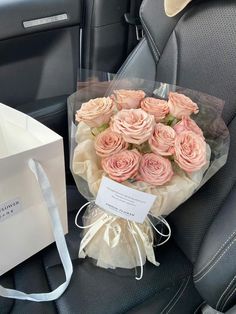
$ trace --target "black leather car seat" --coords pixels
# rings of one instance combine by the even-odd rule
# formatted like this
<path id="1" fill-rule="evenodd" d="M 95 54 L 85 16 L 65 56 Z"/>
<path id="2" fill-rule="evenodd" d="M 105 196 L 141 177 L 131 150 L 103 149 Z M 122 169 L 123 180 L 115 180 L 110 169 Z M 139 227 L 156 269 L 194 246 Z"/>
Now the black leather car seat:
<path id="1" fill-rule="evenodd" d="M 235 99 L 236 93 L 236 60 L 234 56 L 236 48 L 235 33 L 236 35 L 235 19 L 236 5 L 235 1 L 210 0 L 206 1 L 194 1 L 182 12 L 174 18 L 168 18 L 163 11 L 163 1 L 144 0 L 142 5 L 140 14 L 145 33 L 145 37 L 136 50 L 123 67 L 119 73 L 120 77 L 134 76 L 171 83 L 205 92 L 219 97 L 225 100 L 225 106 L 223 114 L 224 119 L 228 126 L 231 136 L 230 155 L 226 166 L 196 194 L 169 217 L 172 224 L 174 238 L 179 246 L 194 265 L 194 283 L 203 298 L 214 307 L 220 310 L 226 310 L 236 302 L 236 255 L 235 240 L 236 231 L 235 196 L 235 187 L 236 169 L 234 168 L 235 136 L 236 123 L 235 119 L 236 103 Z"/>
<path id="2" fill-rule="evenodd" d="M 235 118 L 236 108 L 236 25 L 235 21 L 236 1 L 212 0 L 194 1 L 182 12 L 174 18 L 168 18 L 164 13 L 163 0 L 144 0 L 140 12 L 145 35 L 143 39 L 124 64 L 119 73 L 120 78 L 136 76 L 152 80 L 163 81 L 198 90 L 220 97 L 226 101 L 223 116 L 232 136 L 228 162 L 210 181 L 189 200 L 177 209 L 169 218 L 173 231 L 173 238 L 168 244 L 158 249 L 157 258 L 161 264 L 159 268 L 147 263 L 145 267 L 144 278 L 139 282 L 129 277 L 123 277 L 92 265 L 88 260 L 77 260 L 79 244 L 79 233 L 73 222 L 75 211 L 69 211 L 69 232 L 67 240 L 74 266 L 74 274 L 69 288 L 61 298 L 54 302 L 37 304 L 0 298 L 0 313 L 28 314 L 33 313 L 91 314 L 140 313 L 158 313 L 190 314 L 197 313 L 204 302 L 222 312 L 229 310 L 236 302 L 236 184 L 236 122 Z M 54 244 L 2 277 L 0 283 L 6 286 L 24 290 L 28 292 L 55 288 L 63 279 L 64 274 Z M 79 209 L 82 200 L 75 188 L 72 186 L 68 188 L 68 209 Z"/>

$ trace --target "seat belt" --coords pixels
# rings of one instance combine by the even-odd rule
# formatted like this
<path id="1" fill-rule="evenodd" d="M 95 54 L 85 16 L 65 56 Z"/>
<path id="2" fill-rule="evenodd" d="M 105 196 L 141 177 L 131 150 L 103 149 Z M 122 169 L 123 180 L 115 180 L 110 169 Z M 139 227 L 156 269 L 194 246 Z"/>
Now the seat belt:
<path id="1" fill-rule="evenodd" d="M 128 34 L 127 49 L 127 54 L 129 54 L 143 37 L 143 30 L 140 18 L 139 17 L 139 11 L 142 1 L 143 0 L 130 0 L 130 8 L 129 12 L 124 14 L 124 17 L 126 22 L 129 26 Z"/>

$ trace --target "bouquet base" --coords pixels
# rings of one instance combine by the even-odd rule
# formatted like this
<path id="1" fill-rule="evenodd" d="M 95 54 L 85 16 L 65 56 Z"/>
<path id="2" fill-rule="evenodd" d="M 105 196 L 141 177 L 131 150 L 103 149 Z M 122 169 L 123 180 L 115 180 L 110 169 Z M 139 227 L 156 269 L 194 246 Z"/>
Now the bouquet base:
<path id="1" fill-rule="evenodd" d="M 88 202 L 80 209 L 76 216 L 75 222 L 78 227 L 84 230 L 79 252 L 79 258 L 84 258 L 87 256 L 96 261 L 96 265 L 103 268 L 110 269 L 122 268 L 125 269 L 132 269 L 137 267 L 141 267 L 141 278 L 135 278 L 141 280 L 143 271 L 142 269 L 147 260 L 156 266 L 160 266 L 156 259 L 154 250 L 155 244 L 155 239 L 153 230 L 157 231 L 162 237 L 166 237 L 164 241 L 155 245 L 159 246 L 168 240 L 170 236 L 170 231 L 168 234 L 164 234 L 157 229 L 149 218 L 146 218 L 142 224 L 127 220 L 107 213 L 102 210 L 93 202 Z M 85 206 L 88 206 L 83 217 L 83 226 L 78 225 L 77 221 L 78 217 Z M 167 226 L 167 222 L 161 217 L 159 220 Z"/>

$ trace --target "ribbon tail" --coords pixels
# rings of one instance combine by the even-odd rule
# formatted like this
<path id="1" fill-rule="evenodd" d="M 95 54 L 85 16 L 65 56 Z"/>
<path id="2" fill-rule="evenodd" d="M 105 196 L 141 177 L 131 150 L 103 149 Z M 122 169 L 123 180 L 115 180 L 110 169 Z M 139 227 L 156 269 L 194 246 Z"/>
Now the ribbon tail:
<path id="1" fill-rule="evenodd" d="M 141 272 L 139 277 L 136 276 L 135 279 L 137 280 L 141 280 L 143 276 L 143 262 L 141 253 L 140 248 L 138 242 L 136 238 L 136 233 L 133 227 L 131 222 L 129 220 L 128 223 L 129 229 L 134 240 L 137 250 L 138 255 L 140 262 L 140 266 Z"/>
<path id="2" fill-rule="evenodd" d="M 148 240 L 147 235 L 146 237 L 135 222 L 134 224 L 135 228 L 137 231 L 142 241 L 146 254 L 148 261 L 155 265 L 155 266 L 159 266 L 160 264 L 161 263 L 157 262 L 155 256 L 153 247 L 153 243 L 152 243 Z"/>

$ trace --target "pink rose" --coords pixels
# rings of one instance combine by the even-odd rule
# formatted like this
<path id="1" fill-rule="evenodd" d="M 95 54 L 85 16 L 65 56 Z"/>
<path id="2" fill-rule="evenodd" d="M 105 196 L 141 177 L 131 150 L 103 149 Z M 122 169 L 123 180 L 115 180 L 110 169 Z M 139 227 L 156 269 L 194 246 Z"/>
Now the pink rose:
<path id="1" fill-rule="evenodd" d="M 106 129 L 106 130 L 102 132 L 96 137 L 95 144 L 95 149 L 98 156 L 103 157 L 103 158 L 119 152 L 128 148 L 128 143 L 125 142 L 120 134 L 111 131 L 111 129 Z"/>
<path id="2" fill-rule="evenodd" d="M 111 96 L 112 99 L 116 105 L 118 110 L 125 109 L 135 109 L 139 107 L 140 107 L 140 103 L 143 98 L 145 97 L 145 92 L 141 90 L 128 90 L 122 89 L 120 90 L 114 90 L 112 95 Z"/>
<path id="3" fill-rule="evenodd" d="M 147 183 L 155 186 L 159 186 L 164 184 L 171 180 L 172 177 L 174 173 L 173 172 L 172 168 L 171 163 L 168 159 L 153 153 L 147 153 L 149 154 L 144 154 L 141 159 L 139 170 L 139 175 L 137 176 L 137 180 L 143 181 Z"/>
<path id="4" fill-rule="evenodd" d="M 144 98 L 141 102 L 141 108 L 148 113 L 154 115 L 156 122 L 159 122 L 164 119 L 169 112 L 169 105 L 168 107 L 167 101 L 154 98 L 150 97 L 146 97 L 148 98 Z"/>
<path id="5" fill-rule="evenodd" d="M 155 127 L 153 135 L 149 140 L 149 144 L 151 148 L 152 151 L 157 154 L 164 156 L 169 156 L 173 154 L 174 152 L 175 138 L 176 134 L 174 129 L 161 123 L 157 123 Z"/>
<path id="6" fill-rule="evenodd" d="M 195 114 L 199 112 L 198 105 L 195 103 L 188 97 L 182 94 L 180 94 L 176 92 L 170 92 L 169 94 L 168 107 L 169 105 L 170 114 L 178 119 L 180 119 L 184 116 L 189 116 L 193 113 L 195 113 Z"/>
<path id="7" fill-rule="evenodd" d="M 108 123 L 114 111 L 114 106 L 111 98 L 109 97 L 102 97 L 104 98 L 100 98 L 92 99 L 87 102 L 82 104 L 81 108 L 76 113 L 76 121 L 79 122 L 83 121 L 85 123 L 89 126 L 92 127 L 98 127 L 106 123 Z"/>
<path id="8" fill-rule="evenodd" d="M 138 172 L 139 164 L 141 157 L 140 153 L 136 150 L 124 150 L 124 151 L 117 153 L 103 159 L 102 160 L 102 166 L 104 170 L 109 176 L 112 179 L 118 182 L 122 182 L 130 178 L 134 178 Z"/>
<path id="9" fill-rule="evenodd" d="M 179 122 L 173 127 L 177 134 L 178 134 L 185 131 L 191 131 L 204 138 L 202 130 L 199 128 L 195 121 L 191 119 L 191 118 L 187 116 L 183 116 L 181 121 Z"/>
<path id="10" fill-rule="evenodd" d="M 191 172 L 199 170 L 206 164 L 206 143 L 202 137 L 198 135 L 191 131 L 184 131 L 176 136 L 175 143 L 175 154 L 174 159 L 178 166 L 187 172 L 191 173 Z"/>
<path id="11" fill-rule="evenodd" d="M 111 129 L 115 132 L 121 134 L 124 140 L 129 143 L 137 144 L 141 144 L 148 140 L 151 136 L 154 130 L 155 122 L 154 116 L 150 115 L 141 109 L 132 109 L 128 110 L 122 109 L 124 110 L 119 111 L 116 115 L 112 117 L 111 122 Z"/>

